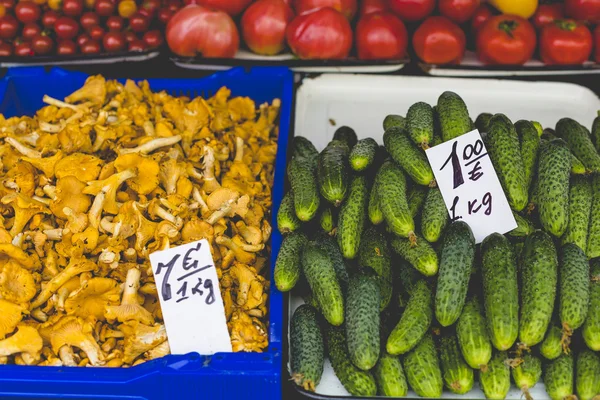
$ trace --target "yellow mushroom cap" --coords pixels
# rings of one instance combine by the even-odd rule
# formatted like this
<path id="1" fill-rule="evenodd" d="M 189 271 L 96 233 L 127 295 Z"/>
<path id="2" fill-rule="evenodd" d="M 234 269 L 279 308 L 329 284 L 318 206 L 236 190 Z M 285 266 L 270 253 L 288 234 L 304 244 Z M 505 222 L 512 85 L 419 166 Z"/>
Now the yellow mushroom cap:
<path id="1" fill-rule="evenodd" d="M 120 288 L 118 284 L 115 280 L 108 278 L 92 278 L 84 283 L 80 288 L 70 294 L 65 303 L 65 309 L 68 314 L 73 314 L 79 317 L 85 318 L 92 316 L 99 320 L 104 320 L 104 313 L 107 305 L 111 305 L 118 304 L 120 297 Z"/>
<path id="2" fill-rule="evenodd" d="M 27 310 L 20 305 L 13 303 L 3 299 L 0 299 L 0 339 L 3 339 L 7 335 L 13 332 L 20 321 L 22 320 L 23 314 Z"/>
<path id="3" fill-rule="evenodd" d="M 50 340 L 53 351 L 57 354 L 62 346 L 67 345 L 79 348 L 85 352 L 91 364 L 95 366 L 103 364 L 105 356 L 92 335 L 93 327 L 82 319 L 74 316 L 64 316 L 51 327 Z"/>
<path id="4" fill-rule="evenodd" d="M 58 179 L 56 187 L 56 198 L 51 201 L 50 205 L 50 209 L 54 215 L 62 219 L 68 219 L 68 215 L 64 211 L 65 208 L 69 208 L 74 214 L 86 213 L 90 207 L 91 203 L 91 197 L 83 193 L 83 192 L 87 185 L 76 177 L 71 175 L 69 175 Z"/>
<path id="5" fill-rule="evenodd" d="M 20 304 L 28 302 L 36 295 L 36 285 L 32 274 L 27 270 L 21 267 L 19 263 L 11 259 L 8 263 L 3 266 L 0 275 L 0 297 L 4 298 L 5 300 Z"/>
<path id="6" fill-rule="evenodd" d="M 153 191 L 158 185 L 159 181 L 158 177 L 159 173 L 159 166 L 157 162 L 150 157 L 146 157 L 136 153 L 122 154 L 115 160 L 114 165 L 118 172 L 121 172 L 128 169 L 135 169 L 137 175 L 135 178 L 128 180 L 128 186 L 139 194 L 147 194 Z"/>
<path id="7" fill-rule="evenodd" d="M 68 176 L 75 176 L 82 181 L 86 182 L 87 181 L 95 180 L 100 173 L 103 161 L 99 158 L 89 154 L 77 153 L 73 153 L 59 160 L 55 166 L 55 174 L 58 179 Z"/>

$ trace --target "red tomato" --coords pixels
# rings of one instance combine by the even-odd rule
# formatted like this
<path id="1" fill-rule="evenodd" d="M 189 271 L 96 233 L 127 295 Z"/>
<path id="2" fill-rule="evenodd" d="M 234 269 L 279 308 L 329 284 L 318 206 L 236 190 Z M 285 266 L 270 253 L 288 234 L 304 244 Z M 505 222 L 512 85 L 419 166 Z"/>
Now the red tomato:
<path id="1" fill-rule="evenodd" d="M 554 4 L 540 4 L 532 18 L 532 22 L 537 29 L 541 29 L 543 26 L 556 20 L 564 19 L 564 10 L 563 4 L 556 3 Z"/>
<path id="2" fill-rule="evenodd" d="M 34 54 L 33 49 L 30 42 L 20 42 L 16 44 L 15 45 L 15 52 L 14 50 L 15 55 L 23 57 L 33 56 Z"/>
<path id="3" fill-rule="evenodd" d="M 353 33 L 350 24 L 343 14 L 331 8 L 328 7 L 319 9 L 310 13 L 299 15 L 289 24 L 286 32 L 286 36 L 288 44 L 295 55 L 302 59 L 343 59 L 347 57 L 351 49 L 352 45 Z"/>
<path id="4" fill-rule="evenodd" d="M 292 9 L 282 0 L 259 0 L 254 3 L 245 11 L 241 21 L 241 26 L 242 36 L 245 42 L 250 49 L 257 54 L 272 55 L 279 53 L 285 48 L 285 34 L 287 26 L 294 16 Z"/>
<path id="5" fill-rule="evenodd" d="M 542 30 L 540 38 L 540 56 L 543 62 L 549 65 L 574 65 L 581 64 L 589 59 L 592 51 L 592 35 L 589 29 L 584 25 L 571 20 L 560 20 L 545 26 Z"/>
<path id="6" fill-rule="evenodd" d="M 362 17 L 369 14 L 373 13 L 382 12 L 388 11 L 388 7 L 385 0 L 363 0 L 360 4 L 359 16 Z"/>
<path id="7" fill-rule="evenodd" d="M 77 51 L 77 46 L 73 41 L 69 40 L 61 40 L 58 42 L 57 49 L 57 54 L 60 55 L 72 55 L 76 53 Z"/>
<path id="8" fill-rule="evenodd" d="M 576 20 L 589 21 L 596 23 L 600 22 L 600 0 L 565 0 L 565 11 L 567 16 L 571 18 Z"/>
<path id="9" fill-rule="evenodd" d="M 388 5 L 390 9 L 404 21 L 420 21 L 433 13 L 435 6 L 435 0 L 388 0 Z"/>
<path id="10" fill-rule="evenodd" d="M 15 5 L 15 15 L 18 20 L 23 23 L 35 22 L 40 18 L 41 12 L 40 8 L 37 4 L 32 1 L 21 1 Z"/>
<path id="11" fill-rule="evenodd" d="M 330 7 L 340 12 L 346 16 L 351 21 L 357 10 L 357 0 L 293 0 L 294 9 L 298 15 L 313 11 L 320 8 L 326 7 Z"/>
<path id="12" fill-rule="evenodd" d="M 108 18 L 106 22 L 106 27 L 107 27 L 109 31 L 113 31 L 117 32 L 122 30 L 124 26 L 124 22 L 123 18 L 120 17 L 115 15 Z"/>
<path id="13" fill-rule="evenodd" d="M 242 13 L 249 5 L 253 0 L 193 0 L 192 3 L 213 9 L 220 10 L 225 12 L 231 16 L 235 16 Z"/>
<path id="14" fill-rule="evenodd" d="M 101 46 L 99 42 L 95 40 L 91 40 L 87 42 L 80 48 L 80 49 L 83 54 L 96 54 L 100 53 L 101 49 Z"/>
<path id="15" fill-rule="evenodd" d="M 11 39 L 15 37 L 19 28 L 19 24 L 17 20 L 11 15 L 6 15 L 0 18 L 0 39 Z"/>
<path id="16" fill-rule="evenodd" d="M 143 32 L 148 30 L 150 23 L 150 19 L 147 17 L 143 15 L 138 12 L 138 13 L 134 14 L 129 20 L 129 25 L 131 29 L 135 32 Z"/>
<path id="17" fill-rule="evenodd" d="M 41 30 L 40 26 L 35 23 L 29 23 L 24 25 L 21 35 L 24 39 L 30 40 L 35 36 L 40 34 Z"/>
<path id="18" fill-rule="evenodd" d="M 144 0 L 140 9 L 140 11 L 145 10 L 149 13 L 148 16 L 154 16 L 158 10 L 161 6 L 161 1 L 159 0 Z"/>
<path id="19" fill-rule="evenodd" d="M 42 17 L 42 24 L 44 28 L 53 28 L 54 24 L 59 17 L 59 14 L 55 11 L 51 10 L 47 10 Z"/>
<path id="20" fill-rule="evenodd" d="M 33 38 L 31 43 L 33 50 L 36 55 L 47 55 L 53 50 L 54 46 L 54 42 L 50 37 L 40 34 Z"/>
<path id="21" fill-rule="evenodd" d="M 403 22 L 394 15 L 387 13 L 374 13 L 365 16 L 360 19 L 356 28 L 356 46 L 359 59 L 369 60 L 393 59 L 398 60 L 405 57 L 408 44 L 408 36 L 406 28 Z"/>
<path id="22" fill-rule="evenodd" d="M 101 41 L 105 34 L 105 30 L 101 27 L 99 26 L 95 26 L 89 29 L 89 34 L 92 39 L 93 40 L 97 41 Z"/>
<path id="23" fill-rule="evenodd" d="M 595 28 L 594 33 L 595 52 L 594 57 L 596 63 L 600 63 L 600 25 L 599 25 Z"/>
<path id="24" fill-rule="evenodd" d="M 77 34 L 79 30 L 79 26 L 76 21 L 69 17 L 61 17 L 55 22 L 54 29 L 57 37 L 61 39 L 70 39 L 74 38 Z"/>
<path id="25" fill-rule="evenodd" d="M 239 47 L 239 34 L 235 23 L 229 15 L 222 11 L 214 10 L 195 5 L 188 5 L 176 13 L 169 22 L 166 29 L 166 39 L 170 48 L 175 54 L 186 57 L 191 57 L 199 53 L 204 57 L 213 58 L 230 58 L 234 57 Z"/>
<path id="26" fill-rule="evenodd" d="M 466 43 L 466 38 L 464 33 L 460 27 L 445 17 L 441 16 L 433 16 L 426 19 L 415 32 L 412 40 L 413 46 L 417 55 L 423 62 L 431 64 L 458 64 L 462 59 L 465 51 Z"/>
<path id="27" fill-rule="evenodd" d="M 6 57 L 11 56 L 13 52 L 13 48 L 11 44 L 9 43 L 0 43 L 0 57 Z"/>
<path id="28" fill-rule="evenodd" d="M 64 0 L 63 3 L 62 8 L 63 14 L 68 16 L 75 17 L 81 15 L 83 12 L 84 7 L 83 0 Z"/>
<path id="29" fill-rule="evenodd" d="M 77 38 L 76 42 L 79 47 L 83 46 L 87 41 L 91 40 L 91 37 L 86 33 L 81 33 Z"/>
<path id="30" fill-rule="evenodd" d="M 128 51 L 133 52 L 141 52 L 146 50 L 146 45 L 143 41 L 139 39 L 136 39 L 128 43 Z"/>
<path id="31" fill-rule="evenodd" d="M 477 33 L 476 44 L 478 58 L 483 62 L 487 64 L 506 65 L 521 65 L 531 59 L 536 47 L 536 32 L 530 22 L 520 17 L 508 15 L 501 15 L 490 18 Z"/>
<path id="32" fill-rule="evenodd" d="M 161 8 L 158 12 L 157 17 L 160 22 L 165 25 L 166 25 L 174 14 L 174 13 L 175 12 L 168 8 Z"/>
<path id="33" fill-rule="evenodd" d="M 108 32 L 104 37 L 102 41 L 103 47 L 105 51 L 110 52 L 117 52 L 125 50 L 127 46 L 127 42 L 125 37 L 123 33 L 119 32 Z"/>
<path id="34" fill-rule="evenodd" d="M 136 34 L 134 32 L 130 31 L 126 31 L 125 33 L 125 37 L 127 42 L 131 42 L 138 39 Z"/>
<path id="35" fill-rule="evenodd" d="M 95 4 L 95 9 L 96 13 L 100 16 L 107 17 L 111 15 L 115 12 L 115 5 L 112 1 L 108 0 L 97 0 Z"/>
<path id="36" fill-rule="evenodd" d="M 80 18 L 80 23 L 84 30 L 88 30 L 95 26 L 101 25 L 100 24 L 100 20 L 99 15 L 93 12 L 85 12 Z"/>
<path id="37" fill-rule="evenodd" d="M 472 32 L 476 33 L 480 28 L 487 20 L 493 16 L 491 9 L 485 4 L 481 4 L 474 13 L 471 20 L 471 28 Z"/>
<path id="38" fill-rule="evenodd" d="M 453 21 L 460 24 L 470 20 L 480 4 L 480 0 L 439 0 L 439 12 Z"/>
<path id="39" fill-rule="evenodd" d="M 161 31 L 157 30 L 151 30 L 153 31 L 149 31 L 144 34 L 142 39 L 149 48 L 156 48 L 161 46 L 164 42 L 164 38 Z"/>

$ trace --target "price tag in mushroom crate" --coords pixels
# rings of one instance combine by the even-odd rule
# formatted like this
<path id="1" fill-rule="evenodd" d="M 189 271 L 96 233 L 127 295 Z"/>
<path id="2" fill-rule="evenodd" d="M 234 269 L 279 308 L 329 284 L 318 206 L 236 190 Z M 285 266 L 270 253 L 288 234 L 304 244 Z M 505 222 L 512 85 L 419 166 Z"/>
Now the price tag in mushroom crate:
<path id="1" fill-rule="evenodd" d="M 232 348 L 226 322 L 224 307 L 221 295 L 217 273 L 207 240 L 201 240 L 150 254 L 150 260 L 155 279 L 170 346 L 172 354 L 185 354 L 191 352 L 197 352 L 203 355 L 209 355 L 219 352 L 231 352 Z"/>
<path id="2" fill-rule="evenodd" d="M 496 232 L 503 234 L 517 227 L 517 225 L 497 175 L 478 130 L 474 130 L 457 138 L 431 148 L 426 152 L 452 221 L 461 220 L 467 223 L 471 228 L 478 244 L 490 234 Z"/>

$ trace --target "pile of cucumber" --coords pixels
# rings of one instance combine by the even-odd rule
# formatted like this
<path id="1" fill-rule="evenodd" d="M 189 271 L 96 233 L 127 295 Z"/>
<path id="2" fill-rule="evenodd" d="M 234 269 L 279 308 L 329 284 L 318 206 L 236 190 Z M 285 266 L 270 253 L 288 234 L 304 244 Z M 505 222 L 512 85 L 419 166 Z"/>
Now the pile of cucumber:
<path id="1" fill-rule="evenodd" d="M 503 114 L 482 114 L 473 122 L 460 95 L 445 91 L 434 107 L 422 102 L 412 105 L 405 117 L 390 115 L 384 121 L 383 147 L 371 138 L 359 140 L 351 127 L 340 127 L 327 147 L 319 153 L 305 137 L 294 137 L 287 173 L 290 187 L 277 213 L 278 229 L 285 235 L 274 269 L 274 282 L 281 292 L 293 291 L 306 302 L 295 310 L 291 320 L 290 343 L 292 380 L 306 390 L 315 390 L 321 378 L 325 357 L 329 358 L 335 374 L 349 393 L 358 396 L 406 396 L 409 387 L 421 397 L 440 397 L 444 389 L 462 395 L 478 384 L 488 399 L 505 399 L 512 383 L 530 399 L 529 390 L 542 380 L 551 399 L 562 399 L 574 395 L 584 400 L 600 395 L 600 292 L 600 116 L 595 120 L 591 131 L 570 118 L 561 119 L 553 131 L 531 121 L 512 122 Z M 476 127 L 481 131 L 490 157 L 519 226 L 505 235 L 494 233 L 477 246 L 470 227 L 462 221 L 451 222 L 424 150 L 469 132 Z"/>

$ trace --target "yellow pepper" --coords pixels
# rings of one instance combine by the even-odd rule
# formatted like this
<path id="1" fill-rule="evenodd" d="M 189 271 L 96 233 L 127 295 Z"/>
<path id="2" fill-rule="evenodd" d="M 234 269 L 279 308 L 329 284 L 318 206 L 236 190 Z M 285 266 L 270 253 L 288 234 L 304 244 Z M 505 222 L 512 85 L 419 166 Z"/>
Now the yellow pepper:
<path id="1" fill-rule="evenodd" d="M 538 0 L 489 0 L 489 3 L 504 14 L 516 15 L 526 19 L 530 18 L 535 12 L 537 8 L 538 4 Z"/>

